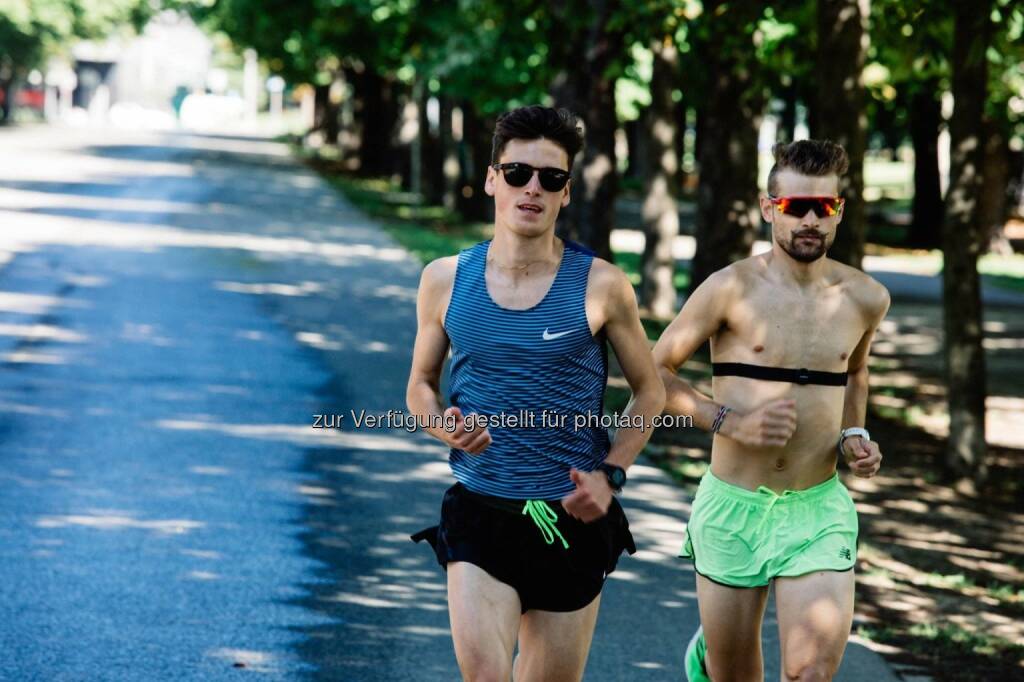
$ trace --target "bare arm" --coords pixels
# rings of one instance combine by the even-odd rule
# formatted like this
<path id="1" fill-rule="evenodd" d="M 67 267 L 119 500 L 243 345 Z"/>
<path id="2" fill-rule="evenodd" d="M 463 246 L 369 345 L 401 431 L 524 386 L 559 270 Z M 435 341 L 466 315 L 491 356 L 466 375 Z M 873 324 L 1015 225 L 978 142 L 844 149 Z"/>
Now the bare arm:
<path id="1" fill-rule="evenodd" d="M 863 427 L 865 423 L 869 384 L 868 356 L 874 335 L 889 308 L 890 300 L 888 293 L 881 285 L 876 284 L 871 288 L 872 298 L 866 305 L 865 315 L 869 318 L 869 325 L 850 357 L 848 367 L 848 382 L 845 390 L 842 420 L 842 428 Z M 872 441 L 866 441 L 857 435 L 845 440 L 843 444 L 843 453 L 851 470 L 859 477 L 872 477 L 879 469 L 882 457 L 878 444 Z"/>
<path id="2" fill-rule="evenodd" d="M 408 410 L 416 416 L 420 427 L 447 445 L 476 454 L 483 451 L 492 441 L 488 429 L 472 429 L 467 431 L 460 411 L 452 406 L 443 412 L 439 394 L 441 373 L 450 342 L 443 326 L 443 312 L 449 299 L 458 257 L 449 257 L 432 262 L 423 271 L 417 297 L 417 330 L 406 398 Z M 454 428 L 446 429 L 441 426 L 442 415 L 448 417 Z"/>
<path id="3" fill-rule="evenodd" d="M 677 371 L 705 341 L 712 337 L 726 322 L 728 308 L 739 295 L 740 287 L 739 277 L 730 267 L 712 274 L 690 297 L 676 318 L 663 334 L 654 349 L 654 358 L 667 393 L 665 412 L 674 415 L 691 415 L 695 426 L 710 431 L 722 406 L 698 391 L 688 382 L 677 375 Z M 721 424 L 719 434 L 750 446 L 781 446 L 788 442 L 796 427 L 795 402 L 789 398 L 770 402 L 747 414 L 729 412 Z"/>
<path id="4" fill-rule="evenodd" d="M 604 301 L 604 328 L 633 395 L 622 416 L 622 425 L 617 430 L 606 462 L 626 469 L 631 466 L 651 435 L 653 417 L 660 414 L 664 404 L 665 392 L 654 365 L 646 335 L 639 318 L 639 313 L 633 288 L 626 276 L 616 267 L 604 261 L 595 261 L 592 267 L 598 271 L 594 275 L 597 300 Z M 569 514 L 588 522 L 604 516 L 611 502 L 612 492 L 605 474 L 600 471 L 585 473 L 574 469 L 569 473 L 578 489 L 563 499 L 563 505 Z"/>
<path id="5" fill-rule="evenodd" d="M 730 275 L 721 270 L 704 281 L 688 299 L 675 319 L 665 331 L 655 346 L 653 356 L 661 379 L 666 389 L 665 413 L 673 415 L 692 415 L 694 424 L 703 430 L 709 430 L 721 406 L 697 390 L 688 382 L 677 375 L 678 368 L 684 364 L 703 343 L 713 336 L 725 321 L 725 310 L 733 284 Z"/>
<path id="6" fill-rule="evenodd" d="M 609 296 L 609 313 L 605 329 L 624 376 L 633 394 L 623 414 L 623 426 L 617 429 L 612 446 L 606 461 L 626 469 L 633 463 L 651 435 L 651 419 L 662 412 L 665 402 L 665 390 L 655 367 L 646 335 L 639 318 L 639 313 L 633 287 L 621 271 L 616 270 L 617 274 Z M 640 426 L 631 426 L 634 416 L 639 418 Z"/>

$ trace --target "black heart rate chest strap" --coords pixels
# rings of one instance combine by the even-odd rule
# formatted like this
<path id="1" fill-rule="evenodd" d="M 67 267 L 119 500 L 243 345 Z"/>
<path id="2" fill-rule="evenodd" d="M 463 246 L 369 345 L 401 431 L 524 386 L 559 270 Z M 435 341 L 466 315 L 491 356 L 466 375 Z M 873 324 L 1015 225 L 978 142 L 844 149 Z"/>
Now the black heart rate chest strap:
<path id="1" fill-rule="evenodd" d="M 832 372 L 812 370 L 805 368 L 796 369 L 792 368 L 771 367 L 742 363 L 724 362 L 722 363 L 712 363 L 713 376 L 736 376 L 771 381 L 786 382 L 804 385 L 846 386 L 849 372 Z"/>

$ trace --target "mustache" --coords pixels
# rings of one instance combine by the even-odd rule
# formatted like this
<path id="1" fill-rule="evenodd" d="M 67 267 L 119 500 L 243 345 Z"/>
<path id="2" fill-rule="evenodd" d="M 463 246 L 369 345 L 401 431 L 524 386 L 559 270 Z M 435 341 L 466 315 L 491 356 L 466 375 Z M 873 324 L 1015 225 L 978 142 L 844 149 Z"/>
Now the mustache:
<path id="1" fill-rule="evenodd" d="M 797 232 L 793 233 L 793 238 L 807 237 L 811 237 L 819 239 L 824 241 L 825 235 L 821 233 L 814 230 L 804 230 L 806 231 Z"/>

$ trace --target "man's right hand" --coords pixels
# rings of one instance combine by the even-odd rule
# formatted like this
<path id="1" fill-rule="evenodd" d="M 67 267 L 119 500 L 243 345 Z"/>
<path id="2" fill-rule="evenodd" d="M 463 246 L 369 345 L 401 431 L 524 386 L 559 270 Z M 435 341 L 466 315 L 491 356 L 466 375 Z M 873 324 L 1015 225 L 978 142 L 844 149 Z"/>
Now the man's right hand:
<path id="1" fill-rule="evenodd" d="M 721 434 L 750 447 L 781 447 L 786 445 L 795 431 L 797 422 L 795 399 L 780 399 L 768 403 L 745 415 L 731 413 L 727 415 L 720 430 Z"/>
<path id="2" fill-rule="evenodd" d="M 455 428 L 452 432 L 446 428 L 443 430 L 445 442 L 451 447 L 473 454 L 480 454 L 491 444 L 492 439 L 487 428 L 472 427 L 468 429 L 466 421 L 460 409 L 454 406 L 446 409 L 444 413 L 444 423 L 447 424 L 450 420 L 455 419 Z"/>

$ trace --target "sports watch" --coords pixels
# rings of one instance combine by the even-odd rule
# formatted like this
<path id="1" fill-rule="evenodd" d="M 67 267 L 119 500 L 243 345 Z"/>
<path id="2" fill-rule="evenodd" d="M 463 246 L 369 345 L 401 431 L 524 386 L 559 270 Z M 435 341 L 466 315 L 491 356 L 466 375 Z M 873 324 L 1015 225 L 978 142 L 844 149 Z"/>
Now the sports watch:
<path id="1" fill-rule="evenodd" d="M 843 445 L 846 439 L 850 437 L 858 436 L 862 437 L 865 441 L 870 441 L 870 434 L 866 429 L 859 427 L 851 427 L 842 430 L 837 445 L 837 447 L 840 457 L 844 457 Z"/>
<path id="2" fill-rule="evenodd" d="M 622 488 L 625 484 L 627 480 L 626 472 L 622 467 L 604 462 L 598 465 L 597 469 L 603 471 L 607 478 L 609 484 L 614 492 L 621 492 Z"/>

